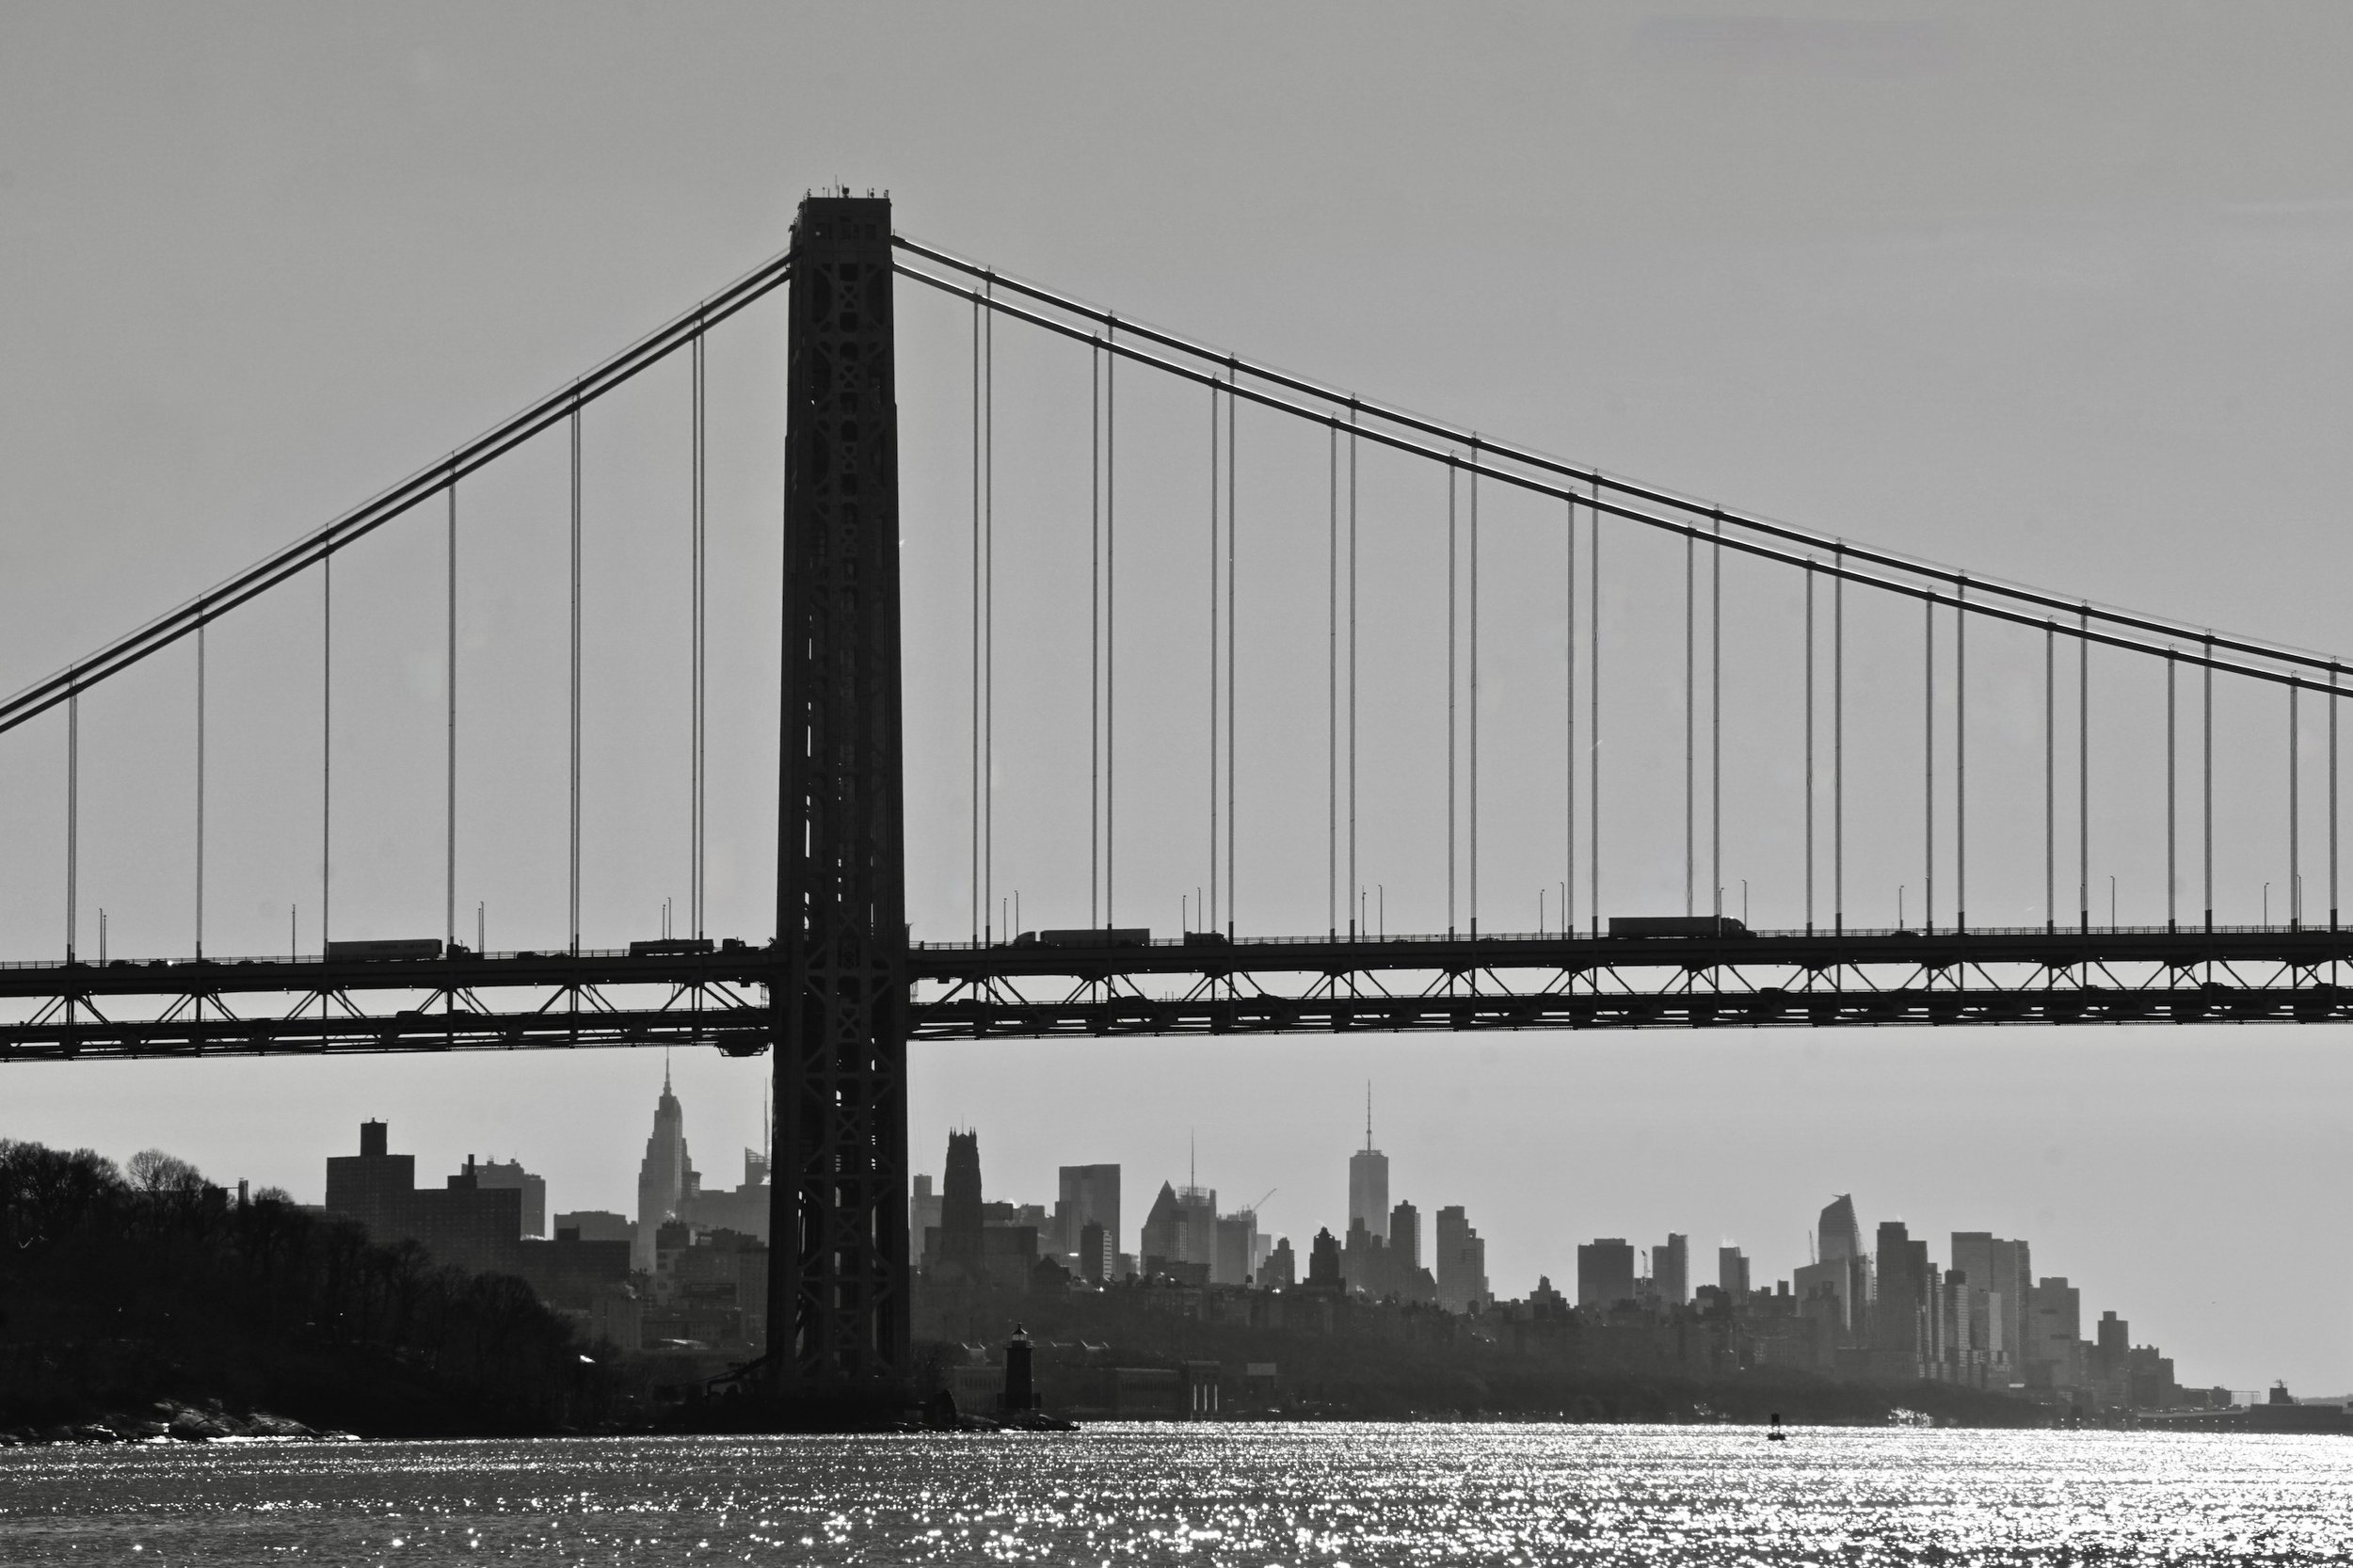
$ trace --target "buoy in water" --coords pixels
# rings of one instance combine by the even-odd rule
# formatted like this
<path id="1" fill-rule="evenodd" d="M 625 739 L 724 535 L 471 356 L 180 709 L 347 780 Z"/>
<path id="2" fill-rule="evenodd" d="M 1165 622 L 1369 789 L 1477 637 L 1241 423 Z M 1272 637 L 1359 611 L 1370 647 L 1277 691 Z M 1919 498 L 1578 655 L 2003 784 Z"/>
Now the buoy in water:
<path id="1" fill-rule="evenodd" d="M 1782 1418 L 1778 1412 L 1770 1414 L 1770 1425 L 1767 1435 L 1768 1441 L 1779 1442 L 1787 1440 L 1787 1433 L 1783 1428 Z"/>

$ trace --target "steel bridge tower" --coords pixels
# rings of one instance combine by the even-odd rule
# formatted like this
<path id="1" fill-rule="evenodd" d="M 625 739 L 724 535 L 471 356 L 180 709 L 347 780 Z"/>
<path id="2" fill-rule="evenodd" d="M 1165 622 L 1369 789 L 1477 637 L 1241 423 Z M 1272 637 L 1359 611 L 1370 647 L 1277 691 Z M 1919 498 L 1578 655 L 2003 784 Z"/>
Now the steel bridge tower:
<path id="1" fill-rule="evenodd" d="M 888 199 L 805 198 L 793 232 L 789 316 L 776 975 L 772 983 L 775 1129 L 768 1324 L 771 1386 L 792 1425 L 845 1422 L 912 1399 L 907 1224 L 906 1064 L 907 1011 L 892 232 Z"/>

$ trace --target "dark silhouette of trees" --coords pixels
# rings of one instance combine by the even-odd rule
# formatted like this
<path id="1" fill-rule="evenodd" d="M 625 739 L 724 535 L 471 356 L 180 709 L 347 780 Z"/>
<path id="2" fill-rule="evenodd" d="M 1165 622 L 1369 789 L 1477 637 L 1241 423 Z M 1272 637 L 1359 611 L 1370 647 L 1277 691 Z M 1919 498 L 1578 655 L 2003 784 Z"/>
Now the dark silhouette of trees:
<path id="1" fill-rule="evenodd" d="M 376 1246 L 355 1223 L 310 1214 L 272 1189 L 239 1207 L 185 1161 L 153 1149 L 133 1157 L 127 1174 L 96 1153 L 0 1140 L 0 1426 L 81 1419 L 168 1399 L 264 1409 L 317 1425 L 387 1434 L 539 1432 L 593 1425 L 609 1417 L 618 1390 L 606 1362 L 520 1280 L 440 1267 L 414 1242 Z"/>

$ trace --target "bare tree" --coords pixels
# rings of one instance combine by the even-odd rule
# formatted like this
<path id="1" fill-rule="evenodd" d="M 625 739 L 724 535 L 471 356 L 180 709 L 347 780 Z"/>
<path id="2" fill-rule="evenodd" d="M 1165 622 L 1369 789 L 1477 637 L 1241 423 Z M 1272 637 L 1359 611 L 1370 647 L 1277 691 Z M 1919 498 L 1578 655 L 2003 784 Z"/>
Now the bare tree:
<path id="1" fill-rule="evenodd" d="M 127 1175 L 134 1187 L 150 1193 L 200 1192 L 204 1185 L 200 1173 L 190 1163 L 159 1149 L 147 1149 L 134 1155 L 127 1163 Z"/>

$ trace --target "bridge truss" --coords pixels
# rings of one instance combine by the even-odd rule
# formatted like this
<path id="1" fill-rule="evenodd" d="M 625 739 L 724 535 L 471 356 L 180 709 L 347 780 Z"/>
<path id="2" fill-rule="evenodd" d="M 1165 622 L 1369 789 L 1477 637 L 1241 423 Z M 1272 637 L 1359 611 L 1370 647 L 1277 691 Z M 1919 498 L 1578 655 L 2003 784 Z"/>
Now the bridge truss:
<path id="1" fill-rule="evenodd" d="M 908 952 L 910 1041 L 1374 1032 L 2353 1021 L 2353 930 L 2250 929 L 1762 933 L 1742 939 L 1597 938 L 1547 935 L 1253 939 L 1209 947 L 1167 938 L 1140 947 L 1063 950 L 1007 945 L 915 944 Z M 0 967 L 0 1002 L 15 1002 L 19 1017 L 0 1024 L 0 1061 L 130 1060 L 695 1045 L 749 1057 L 771 1048 L 776 950 L 735 942 L 709 954 L 516 952 L 432 960 L 342 962 L 290 958 Z"/>

